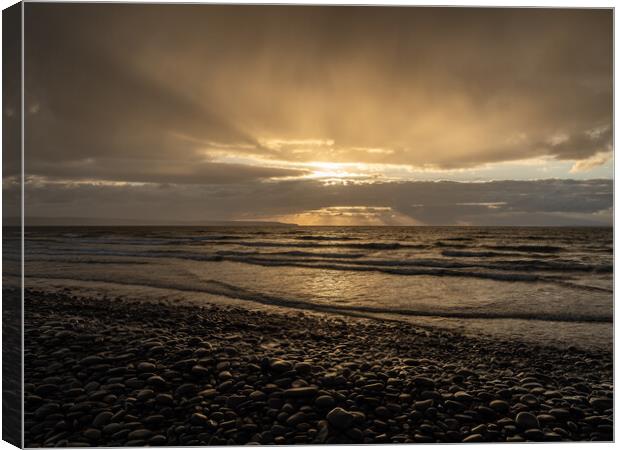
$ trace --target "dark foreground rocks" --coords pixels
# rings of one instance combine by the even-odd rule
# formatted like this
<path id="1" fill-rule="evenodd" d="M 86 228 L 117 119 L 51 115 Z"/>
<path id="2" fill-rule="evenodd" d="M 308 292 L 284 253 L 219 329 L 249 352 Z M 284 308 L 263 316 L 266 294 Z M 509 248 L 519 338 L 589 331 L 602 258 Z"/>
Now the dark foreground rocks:
<path id="1" fill-rule="evenodd" d="M 25 379 L 25 443 L 27 447 L 262 444 L 459 442 L 613 440 L 613 396 L 611 353 L 555 349 L 494 340 L 466 338 L 453 333 L 414 327 L 408 324 L 358 319 L 327 318 L 299 313 L 271 314 L 238 308 L 181 306 L 111 300 L 86 300 L 67 295 L 26 292 Z"/>

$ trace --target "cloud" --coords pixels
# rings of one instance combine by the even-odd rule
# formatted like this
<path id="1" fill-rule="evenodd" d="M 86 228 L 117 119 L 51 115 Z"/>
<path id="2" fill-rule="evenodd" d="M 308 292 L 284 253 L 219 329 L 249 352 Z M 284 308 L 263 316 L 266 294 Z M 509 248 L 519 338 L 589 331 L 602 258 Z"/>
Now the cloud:
<path id="1" fill-rule="evenodd" d="M 608 162 L 613 156 L 611 152 L 601 152 L 593 155 L 588 158 L 581 160 L 577 161 L 573 166 L 570 171 L 572 173 L 587 172 Z"/>
<path id="2" fill-rule="evenodd" d="M 318 225 L 323 226 L 401 226 L 421 225 L 418 221 L 389 207 L 345 206 L 332 206 L 315 210 L 305 211 L 305 212 L 273 217 L 274 220 L 286 223 L 293 223 L 306 226 Z"/>
<path id="3" fill-rule="evenodd" d="M 612 180 L 584 180 L 501 181 L 480 183 L 439 182 L 392 182 L 371 184 L 327 185 L 313 180 L 263 181 L 215 186 L 160 184 L 121 185 L 113 183 L 63 183 L 31 178 L 26 188 L 27 213 L 31 216 L 66 217 L 75 216 L 174 221 L 181 220 L 272 220 L 287 217 L 303 217 L 306 224 L 314 217 L 316 223 L 330 223 L 324 218 L 345 217 L 348 223 L 367 224 L 373 223 L 398 224 L 455 225 L 466 223 L 474 225 L 606 225 L 612 224 L 613 184 Z"/>
<path id="4" fill-rule="evenodd" d="M 99 158 L 68 162 L 61 165 L 47 163 L 43 161 L 35 161 L 28 168 L 28 176 L 37 176 L 47 178 L 65 180 L 115 181 L 120 182 L 149 183 L 197 184 L 208 185 L 242 183 L 265 178 L 278 178 L 304 175 L 308 172 L 303 170 L 239 164 L 216 163 L 207 161 L 164 160 L 108 159 Z"/>
<path id="5" fill-rule="evenodd" d="M 29 113 L 26 122 L 26 148 L 27 171 L 30 175 L 55 176 L 78 179 L 97 178 L 104 180 L 194 183 L 227 183 L 262 177 L 299 174 L 299 171 L 207 163 L 202 148 L 218 141 L 239 148 L 260 146 L 254 139 L 233 123 L 171 82 L 160 81 L 123 60 L 118 51 L 103 45 L 87 31 L 91 24 L 79 22 L 81 14 L 69 14 L 71 27 L 59 26 L 66 23 L 57 17 L 57 8 L 30 8 L 27 50 L 28 70 L 26 74 L 26 102 Z"/>

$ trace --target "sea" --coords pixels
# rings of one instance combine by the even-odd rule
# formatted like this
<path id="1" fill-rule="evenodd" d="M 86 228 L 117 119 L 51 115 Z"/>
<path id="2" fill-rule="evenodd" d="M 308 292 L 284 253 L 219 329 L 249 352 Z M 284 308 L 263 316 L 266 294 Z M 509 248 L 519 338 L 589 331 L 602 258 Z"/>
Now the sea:
<path id="1" fill-rule="evenodd" d="M 611 350 L 613 339 L 613 228 L 407 227 L 347 227 L 231 226 L 227 227 L 30 227 L 25 232 L 25 286 L 53 291 L 67 289 L 96 301 L 109 301 L 115 297 L 198 304 L 222 303 L 276 311 L 363 317 L 386 321 L 401 321 L 424 327 L 437 327 L 470 335 L 560 347 Z"/>

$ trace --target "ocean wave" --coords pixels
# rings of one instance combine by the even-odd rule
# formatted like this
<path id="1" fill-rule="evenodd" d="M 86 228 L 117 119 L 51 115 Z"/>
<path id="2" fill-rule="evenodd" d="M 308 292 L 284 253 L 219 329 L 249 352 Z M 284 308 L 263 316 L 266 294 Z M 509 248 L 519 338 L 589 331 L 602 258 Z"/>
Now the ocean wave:
<path id="1" fill-rule="evenodd" d="M 207 235 L 209 236 L 199 237 L 191 237 L 187 240 L 196 241 L 220 240 L 231 240 L 246 239 L 250 236 L 244 235 Z"/>
<path id="2" fill-rule="evenodd" d="M 427 316 L 468 319 L 511 319 L 557 321 L 570 322 L 612 322 L 613 318 L 606 315 L 599 315 L 577 314 L 568 312 L 558 313 L 541 312 L 501 311 L 464 310 L 395 308 L 357 305 L 333 305 L 286 298 L 252 291 L 242 287 L 215 280 L 210 280 L 206 282 L 211 286 L 210 293 L 269 304 L 288 307 L 301 307 L 327 311 L 349 311 L 384 314 L 392 314 L 414 316 Z"/>
<path id="3" fill-rule="evenodd" d="M 82 256 L 151 258 L 171 258 L 207 262 L 230 261 L 255 265 L 292 266 L 315 268 L 331 268 L 337 270 L 375 270 L 397 275 L 412 275 L 426 274 L 442 276 L 471 276 L 484 278 L 505 279 L 512 281 L 522 281 L 522 274 L 517 273 L 508 277 L 498 272 L 564 272 L 613 273 L 613 264 L 587 264 L 566 260 L 520 259 L 483 261 L 473 260 L 464 261 L 444 259 L 366 259 L 370 256 L 365 253 L 317 252 L 299 251 L 295 250 L 270 252 L 222 250 L 212 253 L 205 253 L 170 250 L 124 251 L 100 249 L 66 249 L 62 252 L 54 251 L 41 251 L 27 255 L 27 260 L 46 255 L 52 256 L 55 261 L 63 257 Z M 464 252 L 443 251 L 443 255 L 457 255 L 461 256 Z M 480 252 L 467 252 L 467 256 L 480 256 Z M 493 272 L 477 272 L 470 269 L 485 269 Z M 493 256 L 505 256 L 510 255 L 505 253 L 500 254 L 494 253 Z M 438 273 L 431 273 L 429 268 L 438 269 Z M 453 272 L 446 273 L 443 269 L 448 269 Z M 528 277 L 525 281 L 536 281 Z M 483 252 L 484 257 L 489 252 Z M 538 255 L 544 258 L 548 255 Z M 79 259 L 73 262 L 84 261 Z"/>
<path id="4" fill-rule="evenodd" d="M 542 271 L 560 271 L 579 272 L 602 273 L 613 273 L 613 264 L 589 264 L 566 260 L 539 260 L 533 259 L 531 260 L 518 260 L 496 261 L 492 264 L 486 266 L 492 268 L 515 270 Z"/>
<path id="5" fill-rule="evenodd" d="M 49 259 L 46 258 L 28 257 L 27 261 L 28 263 L 35 262 L 65 262 L 81 264 L 94 265 L 118 265 L 122 266 L 129 265 L 146 265 L 150 263 L 147 261 L 138 260 L 116 259 L 108 259 L 108 260 L 99 258 L 97 259 L 87 259 L 81 258 L 77 259 L 71 258 L 65 258 L 61 257 Z"/>
<path id="6" fill-rule="evenodd" d="M 561 247 L 548 245 L 488 245 L 483 247 L 493 250 L 503 250 L 523 252 L 550 253 L 557 253 L 565 250 Z"/>
<path id="7" fill-rule="evenodd" d="M 69 240 L 75 245 L 96 245 L 131 246 L 159 246 L 182 245 L 191 242 L 187 239 L 183 238 L 164 239 L 158 238 L 136 238 L 138 239 L 124 238 L 100 237 L 98 238 L 85 237 L 81 238 L 76 238 Z M 50 238 L 44 239 L 41 238 L 29 241 L 28 244 L 32 243 L 36 245 L 47 242 L 62 244 L 66 244 L 70 241 L 66 239 Z"/>
<path id="8" fill-rule="evenodd" d="M 345 236 L 328 236 L 306 235 L 301 235 L 303 236 L 298 236 L 293 239 L 307 241 L 355 241 L 360 240 L 360 238 Z"/>
<path id="9" fill-rule="evenodd" d="M 461 248 L 473 248 L 469 245 L 465 244 L 461 244 L 449 242 L 438 241 L 433 244 L 437 247 Z"/>
<path id="10" fill-rule="evenodd" d="M 468 277 L 491 279 L 501 281 L 525 281 L 529 282 L 538 281 L 546 281 L 547 278 L 539 275 L 510 273 L 479 272 L 468 270 L 433 268 L 386 267 L 366 265 L 350 265 L 346 263 L 335 263 L 307 261 L 307 262 L 291 260 L 274 260 L 244 257 L 245 258 L 228 257 L 227 260 L 265 266 L 286 266 L 312 268 L 346 271 L 355 271 L 378 272 L 394 275 L 407 275 L 411 276 L 418 275 L 445 276 Z"/>
<path id="11" fill-rule="evenodd" d="M 64 256 L 78 256 L 82 255 L 89 256 L 103 256 L 122 257 L 145 258 L 168 258 L 185 259 L 199 261 L 222 261 L 222 256 L 215 254 L 206 254 L 182 252 L 171 250 L 164 250 L 137 252 L 133 251 L 125 251 L 98 249 L 63 249 L 62 253 L 55 251 L 39 251 L 25 255 L 28 261 L 32 256 L 39 257 L 42 255 L 48 255 L 56 258 Z"/>
<path id="12" fill-rule="evenodd" d="M 270 258 L 283 256 L 288 257 L 297 257 L 320 258 L 349 259 L 355 259 L 367 256 L 365 253 L 343 253 L 323 252 L 317 253 L 302 251 L 263 252 L 254 252 L 250 251 L 246 252 L 240 251 L 218 251 L 217 254 L 224 257 L 229 256 L 233 256 L 270 257 Z"/>
<path id="13" fill-rule="evenodd" d="M 393 275 L 403 275 L 412 276 L 419 275 L 442 276 L 473 277 L 491 279 L 501 281 L 541 281 L 547 279 L 543 276 L 532 274 L 503 273 L 472 271 L 448 268 L 387 266 L 362 264 L 357 264 L 353 261 L 342 261 L 264 258 L 245 254 L 239 256 L 231 255 L 190 253 L 170 251 L 152 251 L 138 254 L 134 253 L 118 252 L 101 250 L 95 254 L 103 256 L 125 256 L 141 258 L 156 258 L 163 257 L 208 262 L 228 261 L 263 266 L 284 266 L 347 271 L 357 271 L 380 272 Z M 92 255 L 92 252 L 84 252 L 74 251 L 72 255 Z M 52 252 L 50 256 L 59 256 Z"/>
<path id="14" fill-rule="evenodd" d="M 203 241 L 203 243 L 208 243 L 216 245 L 236 245 L 248 247 L 299 248 L 326 248 L 330 247 L 339 248 L 364 249 L 377 250 L 419 249 L 428 248 L 428 245 L 422 244 L 407 244 L 396 242 L 355 242 L 349 243 L 335 242 L 331 243 L 313 242 L 290 242 L 284 241 L 280 242 L 274 241 L 236 241 L 232 242 L 224 241 Z"/>
<path id="15" fill-rule="evenodd" d="M 445 250 L 440 253 L 444 256 L 449 257 L 464 257 L 469 258 L 480 257 L 484 258 L 489 257 L 509 257 L 522 256 L 522 253 L 510 252 L 484 251 L 469 251 L 449 250 Z"/>
<path id="16" fill-rule="evenodd" d="M 173 283 L 146 283 L 134 281 L 120 281 L 98 280 L 56 276 L 36 276 L 36 278 L 93 282 L 101 282 L 113 285 L 130 286 L 138 286 L 187 292 L 202 293 L 253 302 L 267 305 L 332 313 L 361 315 L 368 314 L 384 314 L 408 316 L 455 318 L 460 319 L 503 319 L 534 320 L 558 322 L 579 322 L 612 323 L 613 317 L 606 315 L 585 314 L 573 313 L 569 311 L 557 312 L 500 311 L 473 309 L 462 310 L 433 308 L 396 308 L 359 305 L 330 304 L 314 302 L 302 299 L 287 298 L 266 293 L 259 292 L 216 280 L 206 280 L 201 287 L 184 285 Z"/>
<path id="17" fill-rule="evenodd" d="M 535 274 L 528 274 L 509 272 L 491 272 L 455 269 L 450 268 L 398 267 L 386 267 L 367 265 L 351 265 L 360 263 L 356 261 L 327 263 L 320 261 L 310 261 L 306 262 L 287 260 L 267 260 L 255 258 L 246 258 L 240 259 L 232 257 L 226 259 L 249 264 L 274 267 L 285 266 L 345 271 L 378 272 L 392 275 L 413 276 L 429 276 L 475 278 L 507 282 L 543 282 L 557 284 L 579 290 L 614 292 L 609 289 L 575 283 L 571 283 L 556 276 L 550 276 Z"/>
<path id="18" fill-rule="evenodd" d="M 598 286 L 587 285 L 579 283 L 575 283 L 568 281 L 561 280 L 557 280 L 556 283 L 557 284 L 568 287 L 587 291 L 596 292 L 604 292 L 608 293 L 613 294 L 614 290 Z"/>
<path id="19" fill-rule="evenodd" d="M 348 262 L 351 264 L 359 264 L 381 266 L 414 266 L 448 268 L 483 268 L 492 270 L 537 271 L 582 272 L 597 273 L 609 273 L 613 272 L 613 265 L 607 264 L 587 264 L 570 261 L 546 260 L 517 260 L 495 261 L 491 263 L 484 261 L 472 261 L 464 262 L 441 259 L 419 259 L 397 260 L 371 260 L 366 259 Z"/>

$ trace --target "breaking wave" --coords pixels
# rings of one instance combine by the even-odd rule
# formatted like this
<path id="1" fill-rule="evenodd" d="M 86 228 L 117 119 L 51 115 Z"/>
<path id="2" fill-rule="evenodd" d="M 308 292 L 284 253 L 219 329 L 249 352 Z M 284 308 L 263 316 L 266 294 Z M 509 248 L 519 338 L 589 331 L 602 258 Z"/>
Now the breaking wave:
<path id="1" fill-rule="evenodd" d="M 384 314 L 410 316 L 435 317 L 470 319 L 505 319 L 534 320 L 560 322 L 584 322 L 607 323 L 613 322 L 613 317 L 601 314 L 593 314 L 575 313 L 568 311 L 557 313 L 516 311 L 470 310 L 451 310 L 439 308 L 431 309 L 378 307 L 373 306 L 318 303 L 302 299 L 288 298 L 255 291 L 231 284 L 215 280 L 206 280 L 200 287 L 171 283 L 145 283 L 141 282 L 99 279 L 74 277 L 54 276 L 38 276 L 35 278 L 63 280 L 72 280 L 86 282 L 100 282 L 114 285 L 141 286 L 152 288 L 201 293 L 248 301 L 267 305 L 324 312 L 339 313 L 352 313 L 357 315 L 372 314 Z"/>

